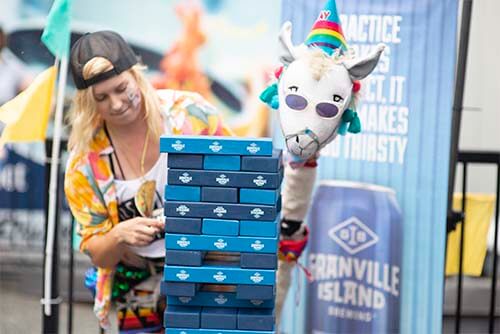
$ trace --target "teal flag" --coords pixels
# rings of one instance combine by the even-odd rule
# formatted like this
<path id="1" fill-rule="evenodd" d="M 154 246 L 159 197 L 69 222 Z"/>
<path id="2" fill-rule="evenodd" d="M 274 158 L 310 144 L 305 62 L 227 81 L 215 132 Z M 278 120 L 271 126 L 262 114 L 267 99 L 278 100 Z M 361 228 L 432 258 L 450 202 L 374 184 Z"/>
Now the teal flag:
<path id="1" fill-rule="evenodd" d="M 41 38 L 43 43 L 44 43 L 54 56 L 61 58 L 68 56 L 70 45 L 70 35 L 71 31 L 70 27 L 71 5 L 72 0 L 55 0 L 47 18 L 47 22 Z"/>

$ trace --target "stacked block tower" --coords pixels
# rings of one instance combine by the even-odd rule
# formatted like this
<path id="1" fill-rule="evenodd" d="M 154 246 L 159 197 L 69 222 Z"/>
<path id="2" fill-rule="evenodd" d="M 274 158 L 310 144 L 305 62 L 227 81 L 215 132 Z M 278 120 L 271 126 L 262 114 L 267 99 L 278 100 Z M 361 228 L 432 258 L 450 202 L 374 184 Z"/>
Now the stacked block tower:
<path id="1" fill-rule="evenodd" d="M 160 140 L 160 151 L 168 153 L 168 180 L 165 191 L 164 213 L 166 217 L 165 237 L 166 257 L 162 286 L 163 294 L 167 296 L 167 308 L 163 316 L 167 334 L 221 333 L 250 334 L 266 334 L 275 333 L 275 321 L 274 306 L 280 211 L 281 207 L 280 188 L 283 177 L 282 152 L 273 148 L 271 138 L 250 138 L 199 136 L 163 136 Z"/>

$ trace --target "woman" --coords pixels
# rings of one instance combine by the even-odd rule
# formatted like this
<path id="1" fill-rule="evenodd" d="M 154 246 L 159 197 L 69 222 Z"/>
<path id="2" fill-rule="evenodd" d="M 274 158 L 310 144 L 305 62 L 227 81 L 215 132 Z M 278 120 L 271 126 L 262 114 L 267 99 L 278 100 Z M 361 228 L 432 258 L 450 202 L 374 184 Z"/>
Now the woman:
<path id="1" fill-rule="evenodd" d="M 112 298 L 117 304 L 119 332 L 159 332 L 162 327 L 164 301 L 158 296 L 163 264 L 163 241 L 159 240 L 163 231 L 163 222 L 153 218 L 154 210 L 161 207 L 166 176 L 166 154 L 159 154 L 159 137 L 165 133 L 190 134 L 231 135 L 230 130 L 224 126 L 212 107 L 197 94 L 175 91 L 155 91 L 145 78 L 136 56 L 120 35 L 110 31 L 101 31 L 82 36 L 71 49 L 71 68 L 77 91 L 70 117 L 72 129 L 68 143 L 70 154 L 65 177 L 65 191 L 70 208 L 78 224 L 78 231 L 82 238 L 80 249 L 91 257 L 93 263 L 98 268 L 95 289 L 95 302 L 94 309 L 103 327 L 109 327 L 108 316 Z"/>

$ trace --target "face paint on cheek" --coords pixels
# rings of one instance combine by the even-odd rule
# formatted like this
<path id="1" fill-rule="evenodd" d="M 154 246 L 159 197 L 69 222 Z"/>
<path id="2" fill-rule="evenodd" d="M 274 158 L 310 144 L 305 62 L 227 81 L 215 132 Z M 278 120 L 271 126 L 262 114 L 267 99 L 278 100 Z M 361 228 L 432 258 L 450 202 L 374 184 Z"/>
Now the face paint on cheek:
<path id="1" fill-rule="evenodd" d="M 141 102 L 141 95 L 139 89 L 129 89 L 127 92 L 127 96 L 131 106 L 135 109 L 138 108 Z"/>

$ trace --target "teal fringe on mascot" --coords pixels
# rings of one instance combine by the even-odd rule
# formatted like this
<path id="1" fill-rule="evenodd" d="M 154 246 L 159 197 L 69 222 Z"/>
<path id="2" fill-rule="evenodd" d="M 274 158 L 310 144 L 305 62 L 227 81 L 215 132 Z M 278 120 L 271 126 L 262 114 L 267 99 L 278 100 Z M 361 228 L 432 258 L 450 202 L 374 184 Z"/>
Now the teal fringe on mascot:
<path id="1" fill-rule="evenodd" d="M 360 81 L 369 75 L 375 68 L 384 49 L 384 45 L 377 45 L 371 53 L 359 58 L 347 47 L 334 0 L 329 0 L 319 15 L 304 43 L 297 46 L 293 45 L 291 40 L 292 26 L 291 22 L 284 23 L 280 32 L 279 40 L 283 50 L 280 59 L 282 66 L 275 73 L 276 81 L 266 88 L 259 98 L 272 108 L 278 110 L 280 125 L 286 142 L 285 181 L 282 191 L 283 206 L 282 213 L 276 305 L 277 326 L 279 326 L 283 304 L 290 285 L 291 273 L 307 243 L 308 229 L 303 223 L 309 206 L 317 171 L 317 162 L 321 149 L 331 142 L 338 134 L 357 133 L 361 131 L 361 123 L 356 111 L 356 105 L 361 86 Z"/>

